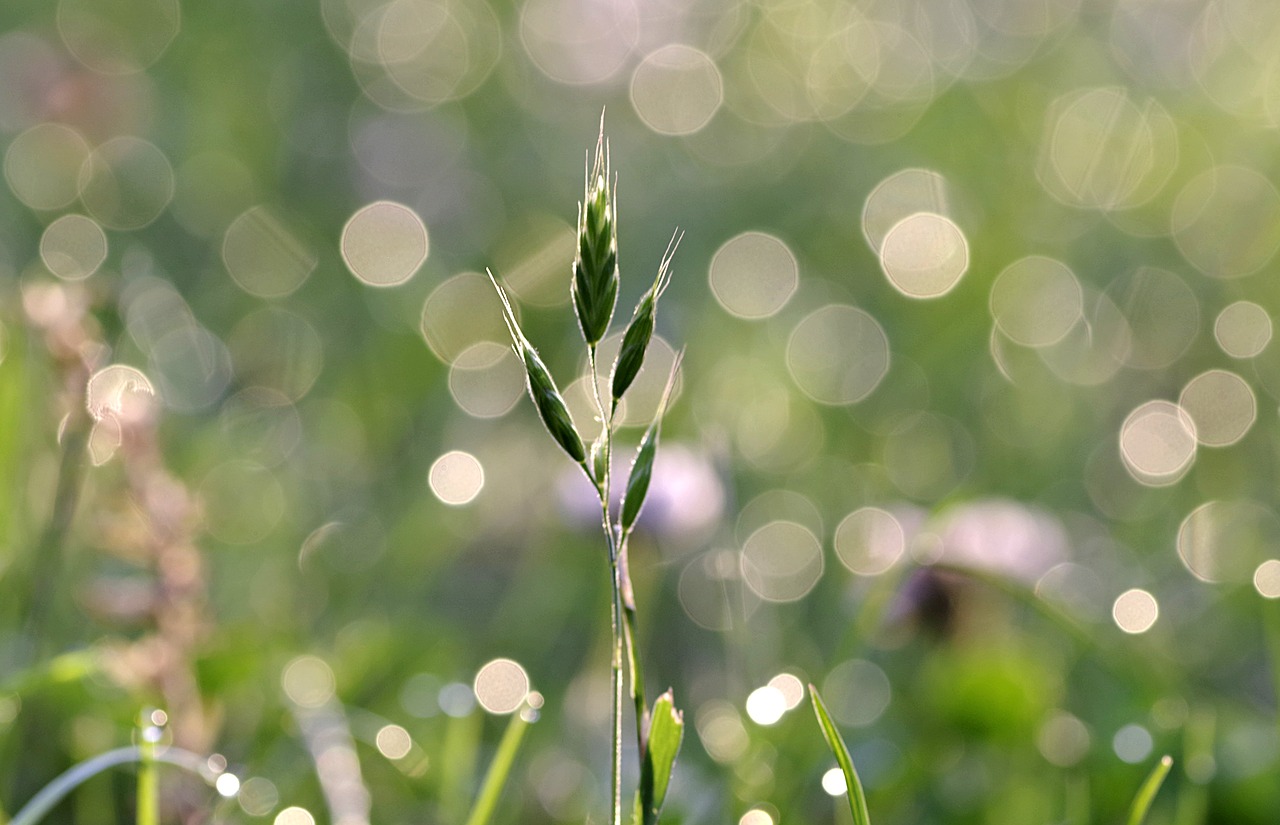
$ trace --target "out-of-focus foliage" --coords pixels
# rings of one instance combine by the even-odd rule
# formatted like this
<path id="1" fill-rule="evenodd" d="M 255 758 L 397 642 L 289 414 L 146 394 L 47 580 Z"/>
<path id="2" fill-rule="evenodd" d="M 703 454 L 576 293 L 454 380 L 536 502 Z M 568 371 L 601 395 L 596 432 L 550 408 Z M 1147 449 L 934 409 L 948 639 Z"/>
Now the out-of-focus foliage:
<path id="1" fill-rule="evenodd" d="M 227 797 L 164 773 L 166 812 L 227 822 L 462 822 L 511 711 L 535 715 L 494 822 L 597 822 L 608 794 L 608 586 L 591 493 L 540 433 L 484 267 L 503 277 L 581 432 L 591 432 L 590 390 L 568 316 L 575 204 L 602 107 L 618 182 L 621 305 L 629 308 L 652 282 L 674 225 L 685 231 L 648 359 L 621 414 L 636 440 L 659 404 L 677 340 L 687 349 L 631 560 L 651 689 L 676 686 L 689 728 L 663 817 L 671 823 L 832 822 L 845 808 L 801 685 L 816 683 L 850 746 L 877 824 L 1119 821 L 1161 753 L 1175 762 L 1147 822 L 1273 822 L 1280 807 L 1276 682 L 1280 670 L 1279 349 L 1271 343 L 1280 229 L 1280 8 L 1268 0 L 297 0 L 5 0 L 0 16 L 0 800 L 9 814 L 70 762 L 128 743 L 140 707 L 164 707 L 171 738 L 240 778 Z M 95 825 L 128 816 L 132 784 L 104 776 L 65 804 L 64 821 Z"/>

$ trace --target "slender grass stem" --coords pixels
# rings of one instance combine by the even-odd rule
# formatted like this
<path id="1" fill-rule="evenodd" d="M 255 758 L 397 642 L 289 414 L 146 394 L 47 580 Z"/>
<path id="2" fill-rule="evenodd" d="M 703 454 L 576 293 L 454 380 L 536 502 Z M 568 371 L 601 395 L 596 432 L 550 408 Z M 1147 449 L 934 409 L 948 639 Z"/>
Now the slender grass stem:
<path id="1" fill-rule="evenodd" d="M 1169 755 L 1165 755 L 1158 762 L 1140 788 L 1132 803 L 1127 821 L 1128 825 L 1142 825 L 1154 799 L 1161 787 L 1171 768 L 1173 760 Z"/>
<path id="2" fill-rule="evenodd" d="M 159 825 L 159 789 L 156 759 L 159 730 L 152 725 L 149 717 L 150 711 L 143 711 L 139 720 L 140 760 L 137 778 L 136 825 Z"/>
<path id="3" fill-rule="evenodd" d="M 594 343 L 588 345 L 588 357 L 591 383 L 601 423 L 600 448 L 603 454 L 596 486 L 601 506 L 602 528 L 606 536 L 610 569 L 611 591 L 611 692 L 612 696 L 611 727 L 611 804 L 610 825 L 621 825 L 622 807 L 621 803 L 622 709 L 622 662 L 625 643 L 623 621 L 622 583 L 619 544 L 613 528 L 610 510 L 612 428 L 612 417 L 606 410 L 599 389 L 597 362 L 597 348 Z"/>
<path id="4" fill-rule="evenodd" d="M 487 771 L 480 790 L 470 814 L 465 825 L 487 825 L 501 794 L 529 724 L 521 715 L 522 709 L 513 714 Z"/>
<path id="5" fill-rule="evenodd" d="M 148 759 L 155 762 L 173 765 L 193 773 L 212 785 L 216 778 L 198 754 L 177 748 L 168 748 L 157 750 L 150 756 L 145 756 L 141 746 L 130 746 L 105 752 L 72 767 L 42 788 L 22 809 L 18 811 L 8 825 L 35 825 L 75 788 L 97 775 L 113 767 L 125 764 L 143 762 Z"/>

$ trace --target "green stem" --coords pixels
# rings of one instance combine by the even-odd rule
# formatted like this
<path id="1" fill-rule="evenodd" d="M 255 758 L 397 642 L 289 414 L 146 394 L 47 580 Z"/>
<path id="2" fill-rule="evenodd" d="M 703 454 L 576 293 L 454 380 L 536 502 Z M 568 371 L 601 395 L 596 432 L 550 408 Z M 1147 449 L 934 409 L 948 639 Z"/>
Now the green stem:
<path id="1" fill-rule="evenodd" d="M 630 677 L 631 693 L 635 710 L 636 722 L 637 750 L 643 760 L 646 747 L 646 735 L 648 711 L 644 684 L 644 680 L 637 640 L 637 612 L 627 564 L 628 558 L 628 542 L 630 531 L 622 532 L 619 546 L 620 576 L 624 595 L 623 605 L 624 630 Z"/>
<path id="2" fill-rule="evenodd" d="M 211 785 L 216 778 L 199 755 L 192 752 L 174 748 L 167 748 L 148 757 L 140 746 L 130 746 L 105 752 L 72 767 L 57 777 L 37 793 L 14 817 L 7 825 L 35 825 L 69 793 L 84 782 L 113 767 L 124 764 L 144 762 L 148 759 L 176 766 L 199 776 Z"/>
<path id="3" fill-rule="evenodd" d="M 501 794 L 529 723 L 521 715 L 522 709 L 513 714 L 483 781 L 480 792 L 465 825 L 486 825 L 489 820 Z"/>
<path id="4" fill-rule="evenodd" d="M 159 730 L 152 725 L 149 716 L 149 711 L 144 711 L 139 721 L 140 755 L 140 763 L 137 778 L 136 825 L 159 825 L 159 789 L 156 759 Z"/>
<path id="5" fill-rule="evenodd" d="M 1128 819 L 1128 825 L 1142 825 L 1156 795 L 1172 767 L 1172 758 L 1165 754 L 1153 769 L 1140 788 L 1133 801 Z"/>
<path id="6" fill-rule="evenodd" d="M 601 504 L 602 526 L 606 537 L 610 568 L 611 600 L 611 684 L 612 702 L 611 725 L 611 802 L 610 825 L 621 825 L 622 819 L 621 791 L 622 713 L 622 660 L 625 643 L 623 623 L 622 581 L 618 542 L 613 529 L 610 513 L 611 455 L 612 421 L 603 404 L 597 378 L 597 352 L 595 344 L 590 344 L 588 350 L 591 383 L 601 422 L 601 448 L 603 452 L 603 470 L 597 482 L 597 490 Z"/>

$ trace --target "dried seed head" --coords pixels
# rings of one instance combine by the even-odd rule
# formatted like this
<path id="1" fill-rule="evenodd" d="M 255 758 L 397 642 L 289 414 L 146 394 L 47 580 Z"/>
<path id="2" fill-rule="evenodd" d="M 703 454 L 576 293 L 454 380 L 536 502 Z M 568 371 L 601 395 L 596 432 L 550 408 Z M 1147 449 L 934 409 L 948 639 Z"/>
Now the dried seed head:
<path id="1" fill-rule="evenodd" d="M 603 338 L 611 321 L 617 298 L 619 280 L 615 207 L 616 183 L 611 192 L 609 184 L 610 171 L 607 145 L 604 140 L 603 117 L 592 169 L 587 174 L 583 200 L 578 209 L 578 244 L 572 271 L 571 292 L 580 327 L 587 344 L 593 346 Z"/>
<path id="2" fill-rule="evenodd" d="M 631 531 L 640 513 L 650 485 L 659 437 L 661 424 L 671 392 L 678 374 L 682 358 L 682 353 L 676 357 L 657 413 L 641 439 L 631 470 L 622 502 L 620 520 L 621 530 L 624 535 Z"/>
<path id="3" fill-rule="evenodd" d="M 544 425 L 553 438 L 576 463 L 583 464 L 586 458 L 585 447 L 573 424 L 566 405 L 549 371 L 521 330 L 506 293 L 490 271 L 489 276 L 502 302 L 504 319 L 512 340 L 514 351 L 524 364 L 530 396 Z"/>
<path id="4" fill-rule="evenodd" d="M 633 382 L 642 366 L 646 352 L 654 330 L 657 301 L 670 283 L 670 265 L 683 235 L 677 232 L 673 236 L 663 257 L 656 277 L 651 287 L 641 298 L 625 331 L 618 355 L 613 366 L 611 383 L 612 408 L 615 412 L 620 399 Z"/>

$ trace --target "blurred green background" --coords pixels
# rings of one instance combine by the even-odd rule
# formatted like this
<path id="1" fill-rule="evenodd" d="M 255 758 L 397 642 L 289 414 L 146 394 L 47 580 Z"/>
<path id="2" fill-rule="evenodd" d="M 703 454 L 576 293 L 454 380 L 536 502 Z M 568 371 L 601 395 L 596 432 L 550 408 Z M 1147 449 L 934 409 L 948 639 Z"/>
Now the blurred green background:
<path id="1" fill-rule="evenodd" d="M 1280 349 L 1270 344 L 1280 230 L 1280 7 L 1266 0 L 501 0 L 228 0 L 5 0 L 0 26 L 0 806 L 10 814 L 65 766 L 129 741 L 140 707 L 165 708 L 168 736 L 240 778 L 230 797 L 166 773 L 166 810 L 173 821 L 460 823 L 505 724 L 482 672 L 542 702 L 496 816 L 500 823 L 602 822 L 608 795 L 608 569 L 586 492 L 535 420 L 483 269 L 505 278 L 584 432 L 592 421 L 568 290 L 575 210 L 602 109 L 618 183 L 623 317 L 649 283 L 674 230 L 684 231 L 650 359 L 626 412 L 625 442 L 651 417 L 676 350 L 686 351 L 633 561 L 651 692 L 672 685 L 690 724 L 665 822 L 755 824 L 843 821 L 822 779 L 834 763 L 798 690 L 817 683 L 851 744 L 877 823 L 1116 823 L 1160 754 L 1176 760 L 1150 823 L 1274 822 L 1280 807 L 1276 688 L 1280 666 L 1280 524 L 1276 508 Z M 55 815 L 85 825 L 128 818 L 133 793 L 127 770 L 89 783 Z"/>

